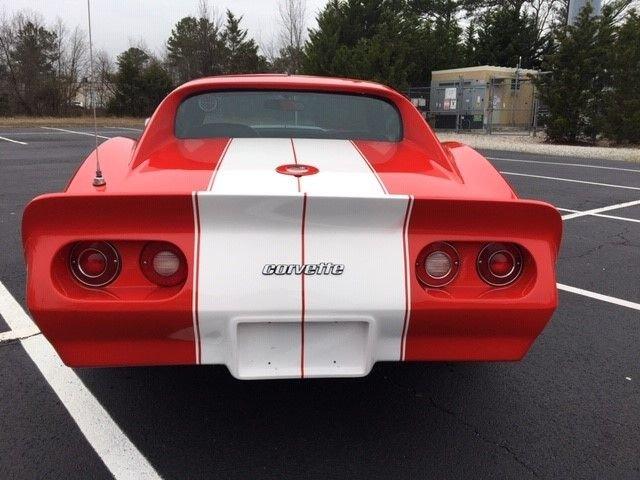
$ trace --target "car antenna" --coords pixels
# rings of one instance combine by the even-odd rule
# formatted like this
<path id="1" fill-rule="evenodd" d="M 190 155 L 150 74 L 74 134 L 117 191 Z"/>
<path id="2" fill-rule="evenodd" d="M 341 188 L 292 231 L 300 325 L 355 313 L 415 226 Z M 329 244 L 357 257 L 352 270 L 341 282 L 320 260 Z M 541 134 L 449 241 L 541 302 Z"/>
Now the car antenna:
<path id="1" fill-rule="evenodd" d="M 95 145 L 96 167 L 95 176 L 92 181 L 93 186 L 97 187 L 106 185 L 106 181 L 102 174 L 99 160 L 98 143 L 97 126 L 96 103 L 94 85 L 95 78 L 94 75 L 94 66 L 92 42 L 91 17 L 90 8 L 90 0 L 87 0 L 88 23 L 89 43 L 90 67 L 90 95 L 92 106 Z"/>

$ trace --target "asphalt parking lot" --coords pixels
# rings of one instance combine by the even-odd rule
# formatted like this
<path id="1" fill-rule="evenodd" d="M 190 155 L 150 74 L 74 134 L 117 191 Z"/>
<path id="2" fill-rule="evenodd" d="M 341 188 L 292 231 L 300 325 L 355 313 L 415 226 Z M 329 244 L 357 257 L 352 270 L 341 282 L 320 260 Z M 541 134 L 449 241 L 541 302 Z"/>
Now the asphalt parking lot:
<path id="1" fill-rule="evenodd" d="M 366 379 L 243 382 L 233 379 L 223 367 L 190 367 L 71 370 L 59 365 L 40 334 L 12 341 L 12 331 L 28 323 L 23 314 L 25 274 L 20 239 L 20 222 L 24 205 L 37 194 L 62 190 L 77 166 L 92 149 L 91 129 L 70 127 L 65 131 L 41 128 L 0 129 L 0 395 L 0 478 L 176 478 L 274 479 L 543 478 L 628 479 L 640 477 L 640 164 L 492 151 L 484 152 L 522 197 L 545 200 L 555 205 L 566 219 L 558 272 L 560 307 L 523 362 L 395 365 L 378 364 Z M 139 135 L 132 129 L 100 128 L 101 137 Z"/>

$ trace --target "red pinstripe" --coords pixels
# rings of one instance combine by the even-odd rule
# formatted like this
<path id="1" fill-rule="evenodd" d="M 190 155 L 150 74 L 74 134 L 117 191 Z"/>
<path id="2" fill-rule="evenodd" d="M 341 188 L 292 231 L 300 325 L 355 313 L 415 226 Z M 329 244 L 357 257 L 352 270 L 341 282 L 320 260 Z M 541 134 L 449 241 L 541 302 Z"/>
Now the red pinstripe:
<path id="1" fill-rule="evenodd" d="M 198 311 L 198 289 L 199 267 L 200 235 L 200 223 L 199 210 L 197 196 L 197 192 L 193 192 L 194 221 L 194 234 L 195 238 L 194 257 L 194 277 L 193 312 L 195 343 L 195 359 L 196 363 L 200 363 L 201 342 L 200 337 Z"/>
<path id="2" fill-rule="evenodd" d="M 410 287 L 409 283 L 410 275 L 410 263 L 408 260 L 408 250 L 407 246 L 408 240 L 408 228 L 413 202 L 413 198 L 411 195 L 408 199 L 403 228 L 403 251 L 405 279 L 405 308 L 404 321 L 401 342 L 401 360 L 405 360 L 406 337 L 410 315 L 411 306 L 410 301 Z"/>
<path id="3" fill-rule="evenodd" d="M 211 190 L 216 177 L 220 169 L 220 167 L 226 156 L 227 151 L 233 140 L 233 138 L 230 138 L 221 154 L 221 155 L 213 170 L 212 174 L 207 190 Z"/>
<path id="4" fill-rule="evenodd" d="M 293 139 L 292 137 L 290 140 L 292 148 L 294 161 L 297 166 L 298 162 L 297 155 Z M 301 184 L 300 177 L 296 176 L 298 192 L 300 193 L 301 191 Z"/>
<path id="5" fill-rule="evenodd" d="M 302 272 L 301 279 L 301 362 L 300 366 L 301 372 L 301 378 L 304 378 L 304 361 L 305 339 L 305 311 L 306 307 L 305 302 L 305 274 Z M 305 225 L 306 217 L 307 195 L 305 192 L 303 196 L 302 222 L 301 223 L 301 264 L 305 265 Z"/>

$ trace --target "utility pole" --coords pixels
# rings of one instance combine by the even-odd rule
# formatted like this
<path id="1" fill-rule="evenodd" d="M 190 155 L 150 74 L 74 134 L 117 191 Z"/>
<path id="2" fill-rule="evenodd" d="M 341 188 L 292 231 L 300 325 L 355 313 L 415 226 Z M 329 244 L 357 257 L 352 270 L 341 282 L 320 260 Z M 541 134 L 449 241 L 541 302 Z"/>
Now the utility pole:
<path id="1" fill-rule="evenodd" d="M 518 92 L 520 87 L 519 82 L 519 77 L 521 66 L 521 61 L 523 57 L 519 56 L 518 61 L 515 72 L 515 81 L 514 85 L 511 89 L 511 123 L 512 127 L 515 126 L 515 116 L 516 104 L 518 96 Z"/>
<path id="2" fill-rule="evenodd" d="M 486 96 L 487 99 L 486 104 L 486 117 L 485 132 L 490 135 L 492 132 L 493 112 L 494 92 L 494 77 L 490 76 L 487 87 L 488 92 Z"/>

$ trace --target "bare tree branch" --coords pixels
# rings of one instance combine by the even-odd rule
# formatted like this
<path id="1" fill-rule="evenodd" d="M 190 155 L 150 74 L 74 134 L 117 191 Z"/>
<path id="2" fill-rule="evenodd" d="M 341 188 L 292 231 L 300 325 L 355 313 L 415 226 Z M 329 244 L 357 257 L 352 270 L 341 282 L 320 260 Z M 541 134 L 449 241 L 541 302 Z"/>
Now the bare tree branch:
<path id="1" fill-rule="evenodd" d="M 279 39 L 280 49 L 280 56 L 284 61 L 286 69 L 288 73 L 298 73 L 301 67 L 304 43 L 306 39 L 307 27 L 307 9 L 306 0 L 280 0 L 278 7 L 278 19 L 280 27 Z"/>

